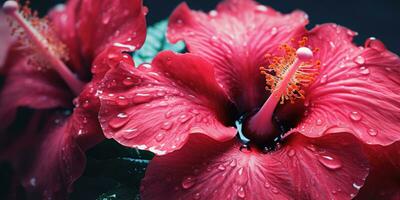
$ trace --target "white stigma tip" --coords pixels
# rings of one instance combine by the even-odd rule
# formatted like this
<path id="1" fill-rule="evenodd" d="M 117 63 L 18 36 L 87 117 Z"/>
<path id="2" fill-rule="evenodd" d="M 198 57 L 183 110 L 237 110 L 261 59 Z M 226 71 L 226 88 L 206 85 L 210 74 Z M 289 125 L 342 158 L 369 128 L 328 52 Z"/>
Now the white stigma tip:
<path id="1" fill-rule="evenodd" d="M 313 58 L 313 53 L 309 48 L 305 47 L 301 47 L 297 49 L 296 53 L 297 57 L 301 60 L 309 60 Z"/>
<path id="2" fill-rule="evenodd" d="M 6 1 L 3 5 L 2 9 L 4 13 L 9 14 L 10 14 L 18 10 L 19 8 L 19 6 L 17 2 L 12 0 L 7 0 L 9 1 Z"/>

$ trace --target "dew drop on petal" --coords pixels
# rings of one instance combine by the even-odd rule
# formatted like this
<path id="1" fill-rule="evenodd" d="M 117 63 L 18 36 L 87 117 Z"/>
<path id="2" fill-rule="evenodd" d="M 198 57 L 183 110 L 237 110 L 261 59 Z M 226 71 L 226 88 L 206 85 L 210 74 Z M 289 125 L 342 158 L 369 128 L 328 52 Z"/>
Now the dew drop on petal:
<path id="1" fill-rule="evenodd" d="M 326 74 L 322 76 L 320 80 L 320 84 L 321 82 L 322 84 L 327 82 L 328 79 L 328 75 Z"/>
<path id="2" fill-rule="evenodd" d="M 186 123 L 190 118 L 191 120 L 191 116 L 183 114 L 184 115 L 179 116 L 179 120 L 178 118 L 179 122 L 184 123 Z"/>
<path id="3" fill-rule="evenodd" d="M 359 73 L 363 75 L 368 75 L 370 72 L 368 68 L 364 66 L 363 66 L 359 68 Z"/>
<path id="4" fill-rule="evenodd" d="M 121 128 L 123 126 L 129 121 L 129 118 L 128 118 L 126 113 L 119 113 L 116 117 L 110 120 L 109 125 L 111 127 L 115 129 Z"/>
<path id="5" fill-rule="evenodd" d="M 373 137 L 377 136 L 378 132 L 377 130 L 370 128 L 372 129 L 368 129 L 368 131 L 367 131 L 369 135 Z"/>
<path id="6" fill-rule="evenodd" d="M 193 199 L 197 200 L 200 199 L 201 196 L 200 193 L 196 193 L 194 194 L 193 195 Z"/>
<path id="7" fill-rule="evenodd" d="M 353 183 L 353 187 L 358 190 L 360 190 L 360 189 L 362 186 L 362 184 Z"/>
<path id="8" fill-rule="evenodd" d="M 268 9 L 269 8 L 263 5 L 258 5 L 257 7 L 256 5 L 256 10 L 262 12 L 266 12 Z"/>
<path id="9" fill-rule="evenodd" d="M 349 115 L 351 120 L 356 121 L 360 121 L 362 117 L 360 113 L 356 111 L 354 111 L 349 114 L 351 115 Z"/>
<path id="10" fill-rule="evenodd" d="M 123 85 L 128 86 L 132 86 L 137 84 L 140 83 L 140 79 L 138 79 L 130 77 L 127 77 L 122 81 Z"/>
<path id="11" fill-rule="evenodd" d="M 278 189 L 276 187 L 272 187 L 271 190 L 272 192 L 276 194 L 279 193 Z"/>
<path id="12" fill-rule="evenodd" d="M 334 170 L 338 169 L 342 167 L 341 161 L 337 159 L 332 157 L 332 156 L 325 154 L 320 154 L 318 160 L 321 164 L 329 169 Z"/>
<path id="13" fill-rule="evenodd" d="M 218 170 L 223 171 L 226 169 L 224 165 L 220 164 L 218 167 Z"/>
<path id="14" fill-rule="evenodd" d="M 161 132 L 162 133 L 158 133 L 155 138 L 156 141 L 158 142 L 162 141 L 165 137 L 165 133 Z"/>
<path id="15" fill-rule="evenodd" d="M 182 188 L 187 189 L 191 188 L 195 183 L 194 181 L 194 177 L 190 176 L 186 177 L 185 177 L 182 182 Z"/>
<path id="16" fill-rule="evenodd" d="M 364 57 L 360 55 L 361 56 L 357 56 L 354 60 L 354 62 L 360 65 L 364 64 L 365 62 L 365 61 Z"/>
<path id="17" fill-rule="evenodd" d="M 212 17 L 216 17 L 218 15 L 218 11 L 214 10 L 211 10 L 209 13 L 210 16 Z"/>
<path id="18" fill-rule="evenodd" d="M 268 181 L 267 180 L 264 184 L 264 187 L 268 189 L 268 187 L 269 189 L 271 185 L 270 185 Z"/>
<path id="19" fill-rule="evenodd" d="M 245 198 L 246 195 L 243 187 L 241 186 L 240 186 L 237 192 L 238 197 L 243 198 Z"/>
<path id="20" fill-rule="evenodd" d="M 163 123 L 161 127 L 161 129 L 166 130 L 170 130 L 172 127 L 173 123 L 169 121 L 167 121 Z"/>
<path id="21" fill-rule="evenodd" d="M 271 35 L 276 35 L 278 31 L 276 27 L 273 27 L 271 30 Z"/>
<path id="22" fill-rule="evenodd" d="M 386 48 L 382 41 L 379 40 L 374 37 L 372 37 L 368 38 L 365 42 L 364 46 L 366 47 L 364 48 L 372 48 L 379 51 L 383 51 L 387 49 Z"/>
<path id="23" fill-rule="evenodd" d="M 291 157 L 293 157 L 296 153 L 294 149 L 290 149 L 288 152 L 288 156 Z"/>
<path id="24" fill-rule="evenodd" d="M 237 164 L 237 162 L 234 158 L 230 163 L 231 168 L 232 167 L 235 167 Z"/>
<path id="25" fill-rule="evenodd" d="M 324 123 L 323 122 L 321 119 L 317 119 L 316 121 L 316 125 L 319 126 L 320 126 Z"/>

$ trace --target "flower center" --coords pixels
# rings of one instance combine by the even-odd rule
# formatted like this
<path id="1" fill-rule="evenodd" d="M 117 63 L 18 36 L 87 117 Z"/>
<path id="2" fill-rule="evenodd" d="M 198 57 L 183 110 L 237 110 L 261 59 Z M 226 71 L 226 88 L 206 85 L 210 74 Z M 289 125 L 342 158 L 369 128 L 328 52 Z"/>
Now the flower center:
<path id="1" fill-rule="evenodd" d="M 44 69 L 49 66 L 55 70 L 63 79 L 75 94 L 79 94 L 82 89 L 84 84 L 78 79 L 72 71 L 62 62 L 68 60 L 68 52 L 66 47 L 57 37 L 53 30 L 50 28 L 48 20 L 38 18 L 36 12 L 32 12 L 27 5 L 20 7 L 16 1 L 8 0 L 3 5 L 3 10 L 12 20 L 10 23 L 12 27 L 12 34 L 16 36 L 20 45 L 25 49 L 29 49 L 31 56 L 29 60 L 30 64 L 34 64 L 40 69 Z"/>
<path id="2" fill-rule="evenodd" d="M 306 47 L 307 38 L 305 37 L 298 42 L 298 48 L 295 48 L 287 44 L 282 45 L 279 50 L 283 50 L 283 56 L 273 56 L 268 54 L 266 57 L 269 61 L 270 65 L 266 67 L 260 67 L 261 74 L 265 76 L 266 84 L 266 90 L 270 92 L 271 94 L 259 111 L 253 115 L 248 117 L 244 122 L 244 128 L 246 137 L 250 139 L 253 143 L 264 145 L 276 140 L 282 134 L 274 121 L 274 112 L 279 103 L 283 104 L 286 102 L 295 103 L 296 99 L 305 99 L 305 88 L 309 86 L 317 75 L 318 75 L 320 66 L 320 61 L 314 61 L 313 55 L 318 49 L 311 50 L 310 48 Z"/>

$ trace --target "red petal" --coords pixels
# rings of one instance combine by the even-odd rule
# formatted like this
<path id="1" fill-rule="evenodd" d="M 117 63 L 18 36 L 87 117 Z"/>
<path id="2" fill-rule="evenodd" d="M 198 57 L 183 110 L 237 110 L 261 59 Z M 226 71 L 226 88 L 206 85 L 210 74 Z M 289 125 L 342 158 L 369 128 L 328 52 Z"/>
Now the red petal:
<path id="1" fill-rule="evenodd" d="M 400 142 L 396 142 L 388 146 L 384 147 L 375 145 L 373 146 L 368 146 L 369 150 L 368 152 L 371 162 L 372 168 L 364 186 L 360 191 L 356 198 L 360 200 L 365 199 L 379 199 L 396 200 L 400 199 Z"/>
<path id="2" fill-rule="evenodd" d="M 1 46 L 0 47 L 0 75 L 2 71 L 2 67 L 4 63 L 8 52 L 13 40 L 11 36 L 10 30 L 8 24 L 6 20 L 6 16 L 1 12 L 0 13 L 0 38 L 2 42 Z"/>
<path id="3" fill-rule="evenodd" d="M 123 50 L 128 51 L 132 51 L 139 48 L 144 43 L 146 30 L 145 13 L 147 9 L 143 8 L 141 0 L 121 0 L 117 1 L 111 0 L 105 0 L 101 1 L 93 0 L 82 0 L 79 8 L 79 12 L 76 18 L 78 26 L 77 28 L 79 37 L 81 42 L 80 47 L 84 56 L 91 58 L 93 58 L 99 53 L 107 47 L 114 45 L 118 46 Z"/>
<path id="4" fill-rule="evenodd" d="M 124 145 L 152 151 L 157 154 L 164 154 L 180 148 L 186 141 L 189 133 L 200 132 L 218 140 L 225 140 L 233 138 L 236 133 L 235 129 L 224 126 L 221 122 L 227 121 L 226 113 L 230 104 L 223 92 L 214 79 L 212 66 L 207 62 L 195 56 L 189 54 L 177 55 L 171 52 L 162 52 L 155 58 L 152 65 L 146 64 L 137 68 L 122 62 L 119 67 L 107 73 L 104 80 L 104 89 L 100 98 L 101 104 L 99 119 L 106 137 L 113 138 Z"/>
<path id="5" fill-rule="evenodd" d="M 6 127 L 14 120 L 17 108 L 20 107 L 27 107 L 37 109 L 43 109 L 69 106 L 72 98 L 69 90 L 65 90 L 67 87 L 54 71 L 50 70 L 39 70 L 31 65 L 28 64 L 29 57 L 23 56 L 23 52 L 12 50 L 7 60 L 5 66 L 7 76 L 6 76 L 4 84 L 0 92 L 0 122 L 0 129 L 4 129 Z"/>
<path id="6" fill-rule="evenodd" d="M 57 34 L 60 40 L 67 46 L 69 54 L 68 66 L 69 66 L 78 74 L 81 79 L 86 80 L 88 79 L 90 68 L 89 70 L 91 60 L 87 58 L 82 57 L 81 48 L 81 42 L 78 35 L 76 28 L 77 16 L 76 17 L 79 8 L 80 0 L 69 0 L 65 6 L 60 4 L 60 5 L 55 7 L 48 15 L 52 28 Z"/>
<path id="7" fill-rule="evenodd" d="M 240 145 L 234 140 L 222 143 L 217 142 L 203 135 L 192 135 L 186 145 L 180 150 L 164 156 L 156 156 L 150 163 L 142 183 L 141 194 L 143 199 L 239 199 L 243 198 L 252 199 L 351 199 L 362 185 L 368 173 L 368 166 L 360 144 L 349 133 L 337 133 L 333 135 L 329 135 L 316 139 L 307 138 L 299 134 L 291 135 L 279 150 L 266 154 L 261 153 L 255 150 L 251 151 L 239 151 Z"/>
<path id="8" fill-rule="evenodd" d="M 206 14 L 201 12 L 191 11 L 186 4 L 181 4 L 172 14 L 169 21 L 168 38 L 173 42 L 184 39 L 190 52 L 201 56 L 214 64 L 218 81 L 224 86 L 233 100 L 238 106 L 240 111 L 251 111 L 256 107 L 261 106 L 266 97 L 264 78 L 260 75 L 259 66 L 266 65 L 265 54 L 275 50 L 278 46 L 303 33 L 305 29 L 304 27 L 308 22 L 306 16 L 303 12 L 297 11 L 287 15 L 279 13 L 271 8 L 260 5 L 250 0 L 240 1 L 232 0 L 228 0 L 218 5 L 217 10 Z"/>
<path id="9" fill-rule="evenodd" d="M 6 157 L 12 164 L 16 173 L 20 178 L 29 199 L 64 199 L 71 188 L 71 184 L 82 174 L 85 164 L 85 159 L 84 154 L 81 149 L 77 144 L 75 139 L 70 132 L 70 127 L 72 124 L 68 121 L 64 123 L 65 117 L 59 114 L 51 117 L 47 115 L 35 115 L 23 135 L 19 140 L 18 148 L 6 155 Z"/>
<path id="10" fill-rule="evenodd" d="M 299 125 L 297 130 L 309 136 L 315 137 L 323 134 L 325 129 L 333 126 L 337 126 L 351 129 L 354 134 L 363 141 L 369 144 L 376 144 L 387 145 L 400 140 L 400 96 L 400 60 L 398 56 L 384 49 L 377 50 L 376 48 L 369 47 L 364 49 L 357 47 L 350 42 L 354 33 L 347 29 L 333 24 L 327 24 L 316 28 L 310 33 L 309 40 L 311 46 L 319 48 L 320 52 L 315 57 L 322 62 L 322 68 L 318 77 L 308 90 L 306 96 L 305 105 L 308 105 L 308 114 Z"/>

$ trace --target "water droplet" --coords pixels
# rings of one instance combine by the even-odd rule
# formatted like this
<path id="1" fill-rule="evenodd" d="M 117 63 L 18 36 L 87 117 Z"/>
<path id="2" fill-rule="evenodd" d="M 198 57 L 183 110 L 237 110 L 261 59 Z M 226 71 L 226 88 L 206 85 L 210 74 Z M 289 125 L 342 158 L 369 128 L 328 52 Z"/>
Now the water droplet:
<path id="1" fill-rule="evenodd" d="M 36 186 L 36 178 L 31 178 L 29 182 L 31 186 Z"/>
<path id="2" fill-rule="evenodd" d="M 119 113 L 116 117 L 110 120 L 109 125 L 111 127 L 115 129 L 121 128 L 123 126 L 129 121 L 129 118 L 128 118 L 126 113 Z"/>
<path id="3" fill-rule="evenodd" d="M 166 94 L 166 92 L 162 90 L 161 90 L 157 92 L 157 95 L 161 97 L 161 96 L 165 96 Z"/>
<path id="4" fill-rule="evenodd" d="M 244 197 L 246 196 L 244 188 L 241 186 L 240 186 L 237 192 L 238 197 L 242 198 L 246 198 Z"/>
<path id="5" fill-rule="evenodd" d="M 364 66 L 363 66 L 359 68 L 359 73 L 363 75 L 368 75 L 370 72 L 368 68 Z"/>
<path id="6" fill-rule="evenodd" d="M 133 138 L 137 135 L 137 129 L 135 128 L 129 128 L 131 129 L 127 129 L 123 130 L 123 134 L 122 135 L 124 138 L 129 140 Z"/>
<path id="7" fill-rule="evenodd" d="M 330 41 L 329 43 L 331 47 L 331 48 L 335 48 L 335 45 L 333 41 Z"/>
<path id="8" fill-rule="evenodd" d="M 184 115 L 179 116 L 179 120 L 178 118 L 179 122 L 184 123 L 188 121 L 190 118 L 191 120 L 191 116 L 183 114 Z"/>
<path id="9" fill-rule="evenodd" d="M 256 10 L 262 12 L 266 12 L 268 9 L 269 8 L 263 5 L 258 5 L 257 7 L 256 5 Z"/>
<path id="10" fill-rule="evenodd" d="M 271 190 L 273 193 L 278 194 L 279 192 L 279 191 L 276 187 L 272 187 Z"/>
<path id="11" fill-rule="evenodd" d="M 271 30 L 271 35 L 276 35 L 278 31 L 276 27 L 273 27 Z"/>
<path id="12" fill-rule="evenodd" d="M 366 49 L 367 48 L 372 48 L 379 51 L 383 51 L 387 49 L 386 48 L 382 41 L 379 40 L 374 37 L 371 37 L 367 39 L 364 45 Z"/>
<path id="13" fill-rule="evenodd" d="M 291 157 L 293 157 L 296 153 L 294 149 L 290 149 L 288 152 L 288 156 Z"/>
<path id="14" fill-rule="evenodd" d="M 342 164 L 341 163 L 338 159 L 332 157 L 332 156 L 325 154 L 320 154 L 318 160 L 322 165 L 330 169 L 335 170 L 341 168 Z"/>
<path id="15" fill-rule="evenodd" d="M 317 119 L 316 121 L 316 125 L 319 126 L 320 126 L 324 123 L 323 122 L 321 119 Z"/>
<path id="16" fill-rule="evenodd" d="M 361 56 L 357 56 L 354 60 L 354 62 L 360 65 L 364 64 L 365 62 L 365 61 L 364 57 L 360 55 Z"/>
<path id="17" fill-rule="evenodd" d="M 239 175 L 237 176 L 236 177 L 236 182 L 240 185 L 245 185 L 247 183 L 248 179 L 248 175 L 246 169 L 245 171 L 243 167 L 240 167 L 237 173 Z"/>
<path id="18" fill-rule="evenodd" d="M 362 117 L 357 111 L 354 111 L 350 113 L 350 119 L 354 121 L 360 121 Z"/>
<path id="19" fill-rule="evenodd" d="M 218 13 L 216 10 L 211 10 L 209 13 L 209 14 L 211 17 L 215 17 L 219 14 Z"/>
<path id="20" fill-rule="evenodd" d="M 162 141 L 165 137 L 165 133 L 161 132 L 162 133 L 157 134 L 155 138 L 156 141 L 158 142 Z"/>
<path id="21" fill-rule="evenodd" d="M 183 24 L 183 20 L 181 19 L 177 19 L 176 22 L 178 25 L 178 26 L 182 26 Z"/>
<path id="22" fill-rule="evenodd" d="M 369 135 L 374 137 L 377 136 L 378 132 L 376 129 L 371 129 L 373 128 L 369 129 L 367 130 L 369 131 L 367 131 Z"/>
<path id="23" fill-rule="evenodd" d="M 200 193 L 196 193 L 194 194 L 193 195 L 193 199 L 197 200 L 200 199 L 201 196 Z"/>
<path id="24" fill-rule="evenodd" d="M 116 101 L 119 106 L 125 106 L 129 104 L 128 100 L 123 96 L 119 96 Z"/>
<path id="25" fill-rule="evenodd" d="M 218 168 L 220 171 L 224 171 L 226 169 L 225 166 L 224 167 L 221 163 L 218 167 Z"/>
<path id="26" fill-rule="evenodd" d="M 230 164 L 231 167 L 235 167 L 237 165 L 237 161 L 234 159 L 233 159 Z"/>
<path id="27" fill-rule="evenodd" d="M 103 24 L 108 24 L 110 21 L 111 17 L 112 16 L 107 14 L 103 16 L 102 21 Z"/>
<path id="28" fill-rule="evenodd" d="M 83 108 L 89 108 L 90 107 L 90 103 L 89 100 L 85 100 L 82 105 Z"/>
<path id="29" fill-rule="evenodd" d="M 152 100 L 153 98 L 154 97 L 150 94 L 144 93 L 137 93 L 133 99 L 132 97 L 132 103 L 139 104 L 146 103 Z"/>
<path id="30" fill-rule="evenodd" d="M 358 190 L 362 187 L 362 184 L 353 183 L 353 187 Z"/>
<path id="31" fill-rule="evenodd" d="M 139 84 L 141 81 L 141 79 L 137 78 L 127 77 L 121 82 L 126 86 L 131 86 Z"/>
<path id="32" fill-rule="evenodd" d="M 321 82 L 322 84 L 327 82 L 328 76 L 327 74 L 326 74 L 322 76 L 320 80 L 320 84 Z"/>
<path id="33" fill-rule="evenodd" d="M 161 129 L 166 130 L 170 130 L 172 127 L 173 123 L 168 121 L 167 121 L 163 123 L 161 127 Z"/>
<path id="34" fill-rule="evenodd" d="M 135 46 L 128 44 L 124 44 L 116 42 L 117 43 L 113 43 L 113 46 L 120 47 L 128 49 L 127 50 L 132 52 L 136 50 L 136 46 Z"/>
<path id="35" fill-rule="evenodd" d="M 194 177 L 190 176 L 186 177 L 185 177 L 182 182 L 182 186 L 184 189 L 188 189 L 192 187 L 195 183 L 194 181 Z"/>
<path id="36" fill-rule="evenodd" d="M 304 102 L 304 106 L 307 107 L 311 104 L 310 103 L 309 99 L 306 99 Z"/>

